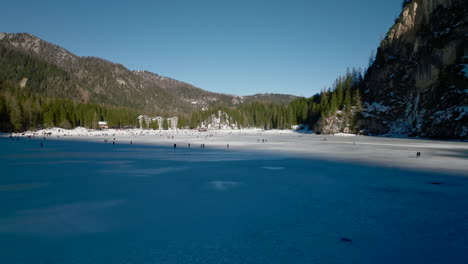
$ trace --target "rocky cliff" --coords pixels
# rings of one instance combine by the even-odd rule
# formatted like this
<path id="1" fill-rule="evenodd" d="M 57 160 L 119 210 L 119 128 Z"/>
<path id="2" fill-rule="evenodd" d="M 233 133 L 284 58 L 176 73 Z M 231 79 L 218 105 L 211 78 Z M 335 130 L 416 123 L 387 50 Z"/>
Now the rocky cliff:
<path id="1" fill-rule="evenodd" d="M 331 115 L 321 119 L 316 125 L 314 130 L 322 134 L 350 133 L 355 132 L 355 121 L 357 113 L 356 107 L 352 107 L 349 111 L 344 110 L 342 111 L 340 110 Z"/>
<path id="2" fill-rule="evenodd" d="M 464 139 L 468 138 L 468 0 L 413 0 L 406 3 L 399 17 L 382 42 L 379 48 L 374 62 L 368 70 L 364 81 L 363 98 L 364 105 L 363 118 L 359 124 L 359 128 L 369 134 L 384 134 L 417 136 L 435 138 L 449 138 Z"/>
<path id="3" fill-rule="evenodd" d="M 204 128 L 213 130 L 213 129 L 217 130 L 230 129 L 239 129 L 239 126 L 237 122 L 231 117 L 226 113 L 222 111 L 218 111 L 218 112 L 213 114 L 209 116 L 203 121 L 201 123 L 198 127 L 203 129 Z"/>

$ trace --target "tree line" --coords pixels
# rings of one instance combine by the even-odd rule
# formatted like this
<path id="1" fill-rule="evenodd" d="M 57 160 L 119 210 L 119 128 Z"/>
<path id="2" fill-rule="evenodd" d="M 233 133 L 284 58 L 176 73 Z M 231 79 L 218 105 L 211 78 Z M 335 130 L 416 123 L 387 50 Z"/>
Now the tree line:
<path id="1" fill-rule="evenodd" d="M 68 99 L 46 98 L 21 88 L 9 81 L 0 82 L 0 131 L 7 132 L 17 132 L 49 127 L 60 127 L 68 129 L 80 126 L 94 129 L 98 128 L 98 121 L 107 121 L 110 127 L 114 127 L 137 126 L 137 122 L 138 111 L 123 107 L 109 106 L 97 104 L 89 104 L 76 102 Z"/>
<path id="2" fill-rule="evenodd" d="M 268 129 L 288 129 L 295 125 L 306 125 L 311 129 L 315 129 L 327 118 L 341 111 L 351 117 L 352 128 L 359 117 L 359 113 L 362 109 L 361 91 L 363 86 L 363 73 L 359 70 L 354 69 L 347 71 L 345 75 L 338 77 L 332 87 L 324 90 L 309 98 L 300 98 L 295 100 L 288 104 L 253 102 L 236 107 L 232 107 L 221 105 L 210 107 L 208 111 L 197 111 L 192 114 L 188 123 L 190 128 L 195 128 L 212 115 L 216 114 L 220 111 L 224 112 L 235 122 L 242 128 L 253 127 Z"/>
<path id="3" fill-rule="evenodd" d="M 299 98 L 287 104 L 256 102 L 247 103 L 236 107 L 223 104 L 211 107 L 206 111 L 196 111 L 189 115 L 179 115 L 178 128 L 197 128 L 211 116 L 221 111 L 227 114 L 232 122 L 236 122 L 240 128 L 254 127 L 268 129 L 289 129 L 295 125 L 305 125 L 312 129 L 320 130 L 319 127 L 322 122 L 339 111 L 346 112 L 346 116 L 350 116 L 351 128 L 359 117 L 358 113 L 362 110 L 362 105 L 360 92 L 363 82 L 362 72 L 354 69 L 342 76 L 338 77 L 331 88 L 325 89 L 309 98 Z M 82 103 L 67 99 L 49 98 L 41 96 L 10 81 L 2 81 L 0 85 L 0 131 L 7 132 L 16 132 L 41 128 L 52 127 L 73 128 L 79 126 L 94 129 L 98 128 L 98 121 L 107 121 L 110 127 L 139 127 L 137 116 L 142 112 L 136 109 L 91 103 Z M 157 122 L 152 122 L 148 128 L 157 129 Z M 167 129 L 167 122 L 163 122 L 163 129 Z M 157 115 L 168 117 L 165 113 Z"/>

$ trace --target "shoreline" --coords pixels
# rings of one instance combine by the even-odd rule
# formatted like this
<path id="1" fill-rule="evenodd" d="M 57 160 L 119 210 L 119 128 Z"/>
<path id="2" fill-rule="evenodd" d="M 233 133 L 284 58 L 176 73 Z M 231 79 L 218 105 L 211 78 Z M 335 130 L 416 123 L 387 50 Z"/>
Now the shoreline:
<path id="1" fill-rule="evenodd" d="M 383 167 L 432 172 L 447 173 L 468 176 L 468 144 L 460 144 L 460 142 L 418 140 L 381 137 L 355 136 L 331 136 L 295 133 L 291 131 L 273 130 L 250 130 L 216 131 L 200 132 L 192 130 L 122 130 L 92 131 L 75 131 L 56 129 L 56 134 L 51 134 L 46 136 L 37 134 L 26 134 L 19 136 L 23 138 L 40 140 L 45 137 L 46 141 L 51 140 L 97 143 L 121 146 L 125 145 L 144 146 L 173 149 L 174 144 L 182 151 L 186 149 L 199 149 L 202 144 L 207 147 L 203 151 L 218 150 L 227 150 L 231 152 L 246 152 L 255 155 L 273 155 L 279 158 L 311 159 L 317 160 L 343 162 L 358 165 L 382 166 Z M 415 157 L 417 152 L 423 153 L 420 158 Z"/>

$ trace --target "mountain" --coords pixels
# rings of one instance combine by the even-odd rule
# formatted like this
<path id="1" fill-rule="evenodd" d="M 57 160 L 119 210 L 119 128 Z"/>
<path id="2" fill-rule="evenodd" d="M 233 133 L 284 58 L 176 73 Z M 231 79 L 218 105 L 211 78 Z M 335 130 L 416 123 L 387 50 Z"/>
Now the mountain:
<path id="1" fill-rule="evenodd" d="M 274 103 L 287 104 L 299 98 L 297 96 L 281 94 L 271 93 L 264 93 L 262 94 L 256 94 L 248 96 L 244 96 L 238 97 L 239 102 L 242 103 L 260 102 L 267 103 Z"/>
<path id="2" fill-rule="evenodd" d="M 360 129 L 369 134 L 377 135 L 381 134 L 417 136 L 435 138 L 468 138 L 468 0 L 414 0 L 403 2 L 404 6 L 402 12 L 381 43 L 374 61 L 365 75 L 364 88 L 362 92 L 364 110 L 362 113 L 363 117 L 359 125 Z"/>
<path id="3" fill-rule="evenodd" d="M 36 93 L 50 97 L 67 98 L 86 103 L 97 103 L 128 107 L 150 113 L 157 113 L 186 114 L 196 110 L 205 109 L 212 105 L 221 104 L 229 106 L 234 106 L 258 99 L 262 101 L 288 103 L 298 97 L 290 95 L 271 94 L 248 96 L 243 97 L 210 92 L 180 81 L 146 71 L 131 71 L 122 65 L 94 57 L 81 57 L 73 54 L 65 49 L 42 40 L 30 34 L 22 33 L 16 34 L 0 33 L 0 80 L 9 80 L 16 83 L 24 89 L 28 89 Z"/>
<path id="4" fill-rule="evenodd" d="M 286 128 L 301 124 L 313 128 L 318 133 L 330 134 L 339 132 L 354 133 L 360 132 L 367 135 L 414 136 L 433 138 L 468 139 L 468 0 L 404 0 L 401 14 L 390 29 L 378 48 L 376 56 L 367 70 L 354 69 L 337 78 L 334 86 L 307 99 L 288 95 L 274 94 L 260 94 L 248 96 L 238 96 L 209 92 L 189 84 L 146 71 L 130 71 L 122 65 L 92 57 L 79 57 L 64 49 L 39 39 L 29 34 L 12 34 L 0 33 L 0 87 L 4 86 L 4 95 L 0 97 L 0 113 L 6 121 L 3 126 L 8 129 L 8 125 L 17 131 L 29 127 L 33 124 L 56 125 L 69 120 L 71 126 L 95 124 L 98 119 L 115 119 L 112 124 L 116 126 L 126 126 L 134 113 L 128 114 L 126 120 L 116 120 L 121 114 L 112 114 L 110 118 L 109 112 L 129 113 L 128 109 L 138 112 L 172 114 L 185 118 L 181 124 L 194 128 L 214 117 L 220 119 L 219 111 L 226 114 L 241 127 Z M 68 102 L 49 103 L 44 106 L 39 99 L 23 100 L 21 90 L 15 90 L 16 98 L 9 93 L 13 86 L 50 97 L 68 98 L 77 101 L 124 107 L 126 109 L 108 109 L 82 111 L 89 114 L 76 117 L 61 114 Z M 32 116 L 27 110 L 34 104 L 38 110 Z M 12 81 L 14 85 L 2 83 L 6 80 Z M 24 122 L 29 119 L 40 122 Z"/>

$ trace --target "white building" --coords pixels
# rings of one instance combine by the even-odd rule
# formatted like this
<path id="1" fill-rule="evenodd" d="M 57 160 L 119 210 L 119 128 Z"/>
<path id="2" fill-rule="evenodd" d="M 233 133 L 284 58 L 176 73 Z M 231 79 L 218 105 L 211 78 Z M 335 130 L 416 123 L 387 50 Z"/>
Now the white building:
<path id="1" fill-rule="evenodd" d="M 139 127 L 142 128 L 148 128 L 150 124 L 151 120 L 151 118 L 145 115 L 140 115 L 139 117 L 138 115 Z"/>
<path id="2" fill-rule="evenodd" d="M 170 129 L 176 130 L 178 126 L 178 117 L 175 116 L 171 118 L 167 118 L 168 126 L 169 130 Z"/>
<path id="3" fill-rule="evenodd" d="M 99 129 L 108 129 L 108 123 L 105 121 L 98 121 L 98 125 Z"/>
<path id="4" fill-rule="evenodd" d="M 164 118 L 159 116 L 157 117 L 149 117 L 145 115 L 141 115 L 139 116 L 138 117 L 139 123 L 139 127 L 143 129 L 144 128 L 150 128 L 151 121 L 152 122 L 157 122 L 158 126 L 158 130 L 163 130 Z M 169 129 L 177 129 L 178 123 L 178 117 L 171 117 L 173 118 L 168 118 L 166 119 L 167 123 Z"/>
<path id="5" fill-rule="evenodd" d="M 155 117 L 153 118 L 152 119 L 152 120 L 157 122 L 158 124 L 158 129 L 161 130 L 163 129 L 163 124 L 164 118 L 162 117 Z"/>

